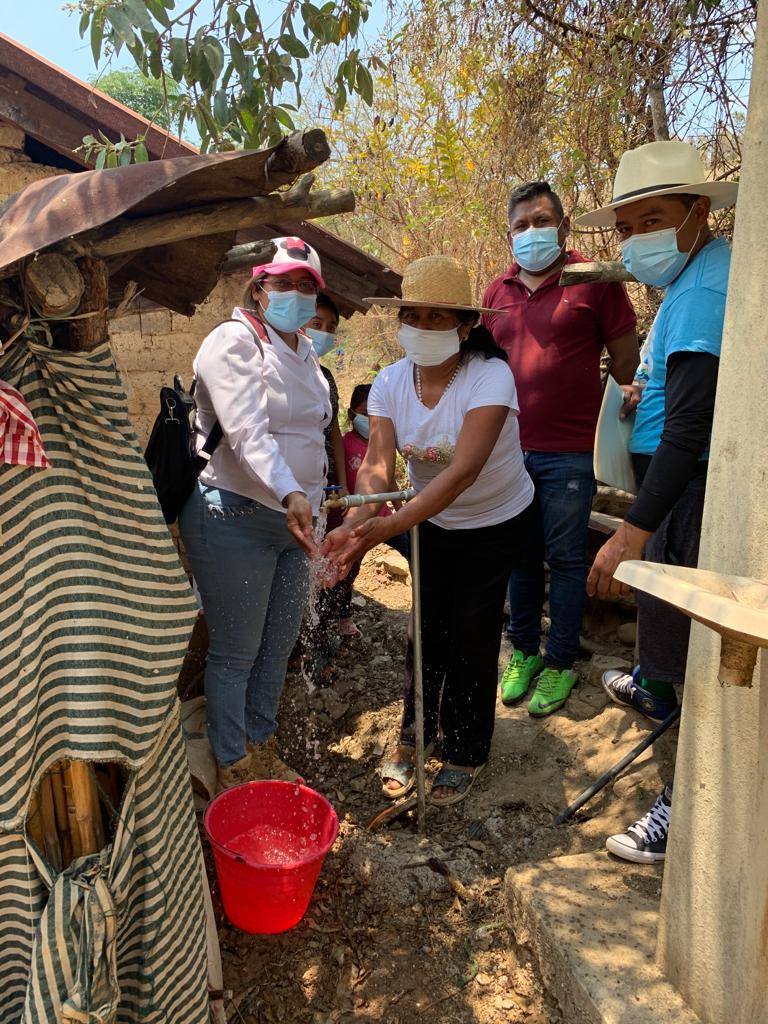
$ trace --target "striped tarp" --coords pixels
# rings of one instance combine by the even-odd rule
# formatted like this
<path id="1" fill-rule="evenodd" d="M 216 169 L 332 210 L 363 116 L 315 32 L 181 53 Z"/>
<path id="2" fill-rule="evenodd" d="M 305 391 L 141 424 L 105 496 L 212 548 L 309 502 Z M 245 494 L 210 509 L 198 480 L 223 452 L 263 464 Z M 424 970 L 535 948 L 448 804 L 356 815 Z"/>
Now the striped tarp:
<path id="1" fill-rule="evenodd" d="M 89 353 L 66 353 L 29 343 L 0 356 L 0 376 L 22 393 L 40 430 L 51 469 L 0 465 L 0 1024 L 57 1024 L 61 1021 L 201 1024 L 208 1020 L 206 941 L 198 836 L 178 718 L 175 683 L 197 609 L 164 522 L 126 410 L 126 399 L 107 344 Z M 31 794 L 48 766 L 66 757 L 121 763 L 131 772 L 114 838 L 100 856 L 82 858 L 57 877 L 25 834 L 24 822 Z"/>

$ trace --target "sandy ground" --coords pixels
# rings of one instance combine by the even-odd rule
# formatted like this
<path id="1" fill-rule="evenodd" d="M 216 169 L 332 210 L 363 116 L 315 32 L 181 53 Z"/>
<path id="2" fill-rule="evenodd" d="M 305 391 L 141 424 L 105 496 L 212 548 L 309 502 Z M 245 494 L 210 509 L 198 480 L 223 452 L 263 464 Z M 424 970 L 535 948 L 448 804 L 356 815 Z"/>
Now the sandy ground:
<path id="1" fill-rule="evenodd" d="M 524 862 L 602 848 L 607 834 L 621 830 L 647 810 L 671 770 L 677 731 L 670 732 L 566 826 L 555 827 L 552 817 L 648 732 L 648 722 L 608 702 L 598 682 L 603 668 L 633 657 L 625 643 L 632 608 L 596 605 L 585 618 L 585 658 L 576 665 L 581 680 L 564 709 L 545 719 L 530 719 L 524 705 L 509 710 L 499 703 L 491 761 L 466 801 L 454 808 L 428 811 L 428 839 L 420 841 L 411 815 L 373 833 L 365 826 L 384 805 L 376 772 L 377 763 L 391 748 L 398 728 L 410 586 L 374 566 L 376 550 L 369 555 L 356 585 L 356 620 L 365 636 L 347 644 L 336 659 L 333 685 L 310 693 L 301 676 L 290 676 L 285 693 L 279 738 L 284 758 L 335 805 L 341 824 L 340 838 L 326 862 L 307 916 L 294 930 L 277 937 L 248 936 L 228 925 L 214 892 L 227 988 L 234 992 L 228 1011 L 230 1021 L 290 1024 L 344 1024 L 374 1020 L 394 1024 L 425 1020 L 436 1024 L 559 1023 L 562 1015 L 542 990 L 524 949 L 517 947 L 505 924 L 502 879 L 507 868 Z M 648 870 L 648 886 L 658 891 L 659 871 Z M 502 643 L 500 671 L 510 652 Z M 432 760 L 428 772 L 433 776 L 440 762 Z"/>

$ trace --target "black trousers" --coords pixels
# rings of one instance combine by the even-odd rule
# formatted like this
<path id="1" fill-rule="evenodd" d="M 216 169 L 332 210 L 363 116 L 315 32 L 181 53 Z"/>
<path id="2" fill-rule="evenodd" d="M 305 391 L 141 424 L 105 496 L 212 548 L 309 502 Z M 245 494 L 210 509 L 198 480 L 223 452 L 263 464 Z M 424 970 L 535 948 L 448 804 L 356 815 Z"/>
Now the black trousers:
<path id="1" fill-rule="evenodd" d="M 476 766 L 487 761 L 494 727 L 499 652 L 505 596 L 511 570 L 517 565 L 537 526 L 532 505 L 516 517 L 486 528 L 446 530 L 427 521 L 419 526 L 422 618 L 422 651 L 425 723 L 425 746 L 441 736 L 443 760 L 457 765 Z M 412 643 L 409 638 L 406 665 L 406 682 L 401 744 L 415 746 Z"/>
<path id="2" fill-rule="evenodd" d="M 635 591 L 638 613 L 639 662 L 641 674 L 647 678 L 676 683 L 684 683 L 691 619 L 673 606 L 641 591 Z M 706 484 L 706 463 L 704 463 L 645 546 L 644 559 L 653 562 L 690 567 L 697 567 Z M 640 483 L 650 463 L 650 457 L 634 455 L 633 460 L 636 475 Z"/>

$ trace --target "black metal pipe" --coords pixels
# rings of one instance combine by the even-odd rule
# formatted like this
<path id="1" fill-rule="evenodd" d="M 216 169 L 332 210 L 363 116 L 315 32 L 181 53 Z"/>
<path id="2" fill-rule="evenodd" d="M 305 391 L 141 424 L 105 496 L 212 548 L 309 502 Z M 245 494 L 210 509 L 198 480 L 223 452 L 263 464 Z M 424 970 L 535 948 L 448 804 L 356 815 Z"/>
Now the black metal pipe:
<path id="1" fill-rule="evenodd" d="M 681 712 L 681 705 L 677 705 L 673 711 L 650 733 L 626 755 L 611 768 L 603 774 L 585 790 L 555 818 L 555 825 L 561 825 L 567 821 L 586 803 L 612 781 L 630 764 L 651 745 L 679 719 Z"/>

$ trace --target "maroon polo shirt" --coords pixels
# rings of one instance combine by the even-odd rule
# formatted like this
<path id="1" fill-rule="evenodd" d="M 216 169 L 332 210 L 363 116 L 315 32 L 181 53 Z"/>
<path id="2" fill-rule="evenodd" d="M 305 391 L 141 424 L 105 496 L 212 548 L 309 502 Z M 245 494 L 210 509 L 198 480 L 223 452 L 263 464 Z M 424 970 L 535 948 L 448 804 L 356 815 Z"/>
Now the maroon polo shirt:
<path id="1" fill-rule="evenodd" d="M 515 378 L 520 411 L 519 420 L 521 443 L 524 450 L 552 452 L 584 452 L 593 450 L 596 424 L 602 399 L 599 365 L 602 350 L 606 343 L 634 329 L 637 317 L 622 283 L 594 283 L 564 287 L 559 286 L 560 268 L 532 293 L 520 279 L 518 265 L 513 263 L 512 267 L 485 290 L 483 306 L 508 311 L 501 314 L 485 314 L 482 319 L 496 341 L 507 353 Z M 568 263 L 585 262 L 584 258 L 574 250 L 568 252 Z"/>

